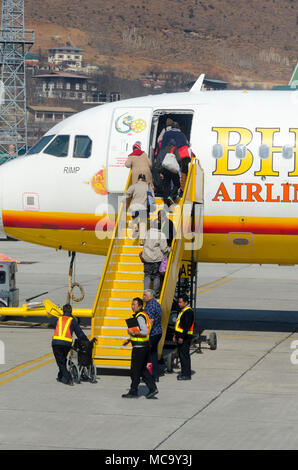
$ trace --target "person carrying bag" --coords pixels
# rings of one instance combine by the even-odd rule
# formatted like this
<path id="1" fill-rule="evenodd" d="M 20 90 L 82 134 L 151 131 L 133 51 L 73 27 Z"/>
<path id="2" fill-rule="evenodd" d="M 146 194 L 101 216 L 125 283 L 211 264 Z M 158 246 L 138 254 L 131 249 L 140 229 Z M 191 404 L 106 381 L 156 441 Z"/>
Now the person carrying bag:
<path id="1" fill-rule="evenodd" d="M 164 203 L 170 207 L 174 202 L 177 197 L 180 184 L 180 167 L 179 163 L 180 159 L 174 140 L 171 140 L 168 145 L 165 149 L 165 155 L 161 162 L 161 170 L 160 175 L 163 180 L 163 197 Z"/>

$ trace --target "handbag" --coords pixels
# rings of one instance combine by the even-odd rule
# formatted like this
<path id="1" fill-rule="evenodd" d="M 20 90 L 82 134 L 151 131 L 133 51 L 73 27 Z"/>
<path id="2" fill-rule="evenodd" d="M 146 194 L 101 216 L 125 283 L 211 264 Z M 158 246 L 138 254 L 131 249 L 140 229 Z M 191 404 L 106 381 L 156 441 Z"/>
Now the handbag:
<path id="1" fill-rule="evenodd" d="M 176 174 L 179 173 L 180 167 L 176 159 L 176 156 L 172 153 L 167 153 L 164 158 L 163 162 L 162 163 L 162 167 L 171 172 Z"/>
<path id="2" fill-rule="evenodd" d="M 164 256 L 161 262 L 159 269 L 159 271 L 161 274 L 165 274 L 167 268 L 168 258 L 167 256 Z"/>
<path id="3" fill-rule="evenodd" d="M 154 212 L 156 210 L 156 206 L 155 199 L 152 194 L 151 190 L 150 189 L 148 184 L 147 199 L 147 210 L 150 212 Z"/>

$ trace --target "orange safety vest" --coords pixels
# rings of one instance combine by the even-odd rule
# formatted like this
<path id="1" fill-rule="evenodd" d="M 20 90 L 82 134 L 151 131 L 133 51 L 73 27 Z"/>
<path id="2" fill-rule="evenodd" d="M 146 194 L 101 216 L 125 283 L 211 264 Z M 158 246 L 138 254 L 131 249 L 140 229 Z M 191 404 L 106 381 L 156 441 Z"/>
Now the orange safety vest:
<path id="1" fill-rule="evenodd" d="M 72 317 L 64 316 L 60 316 L 58 319 L 56 327 L 54 333 L 53 339 L 58 340 L 70 342 L 72 342 L 72 335 L 70 330 L 70 326 L 73 319 Z"/>
<path id="2" fill-rule="evenodd" d="M 149 338 L 151 330 L 151 323 L 149 318 L 146 312 L 144 311 L 140 311 L 135 317 L 136 319 L 139 315 L 143 315 L 145 317 L 148 330 L 148 333 L 146 337 L 140 337 L 130 336 L 130 340 L 133 342 L 143 343 L 149 341 Z"/>
<path id="3" fill-rule="evenodd" d="M 180 326 L 180 324 L 181 318 L 183 314 L 187 309 L 191 309 L 191 307 L 190 306 L 186 306 L 181 312 L 178 317 L 176 323 L 175 327 L 175 331 L 180 332 L 178 333 L 183 333 L 183 329 Z M 194 325 L 194 320 L 187 334 L 192 335 L 193 335 Z"/>

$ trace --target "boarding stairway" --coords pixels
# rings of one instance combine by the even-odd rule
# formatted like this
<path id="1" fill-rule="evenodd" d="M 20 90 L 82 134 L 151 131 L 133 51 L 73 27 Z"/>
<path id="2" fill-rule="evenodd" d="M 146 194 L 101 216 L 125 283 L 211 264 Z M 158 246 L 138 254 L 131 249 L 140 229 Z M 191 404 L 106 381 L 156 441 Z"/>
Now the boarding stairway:
<path id="1" fill-rule="evenodd" d="M 122 346 L 123 341 L 128 338 L 127 329 L 125 319 L 132 317 L 131 300 L 135 297 L 143 297 L 144 281 L 143 265 L 139 256 L 143 248 L 139 243 L 139 239 L 132 238 L 132 230 L 129 226 L 130 218 L 125 211 L 125 202 L 122 202 L 116 222 L 92 312 L 92 326 L 91 337 L 97 337 L 97 343 L 94 349 L 94 363 L 97 367 L 108 368 L 126 369 L 130 368 L 131 354 L 131 346 Z M 191 231 L 191 209 L 194 203 L 203 204 L 203 172 L 197 159 L 193 158 L 189 166 L 189 170 L 183 196 L 171 217 L 174 223 L 177 235 L 173 241 L 172 248 L 169 258 L 159 302 L 162 308 L 162 320 L 163 336 L 159 344 L 159 356 L 162 351 L 181 263 L 185 249 L 199 249 L 202 243 L 202 232 L 198 229 L 194 237 L 186 237 Z M 156 212 L 150 215 L 153 219 L 157 217 L 157 213 L 163 206 L 163 200 L 156 198 Z M 130 173 L 125 191 L 129 187 L 131 180 Z"/>

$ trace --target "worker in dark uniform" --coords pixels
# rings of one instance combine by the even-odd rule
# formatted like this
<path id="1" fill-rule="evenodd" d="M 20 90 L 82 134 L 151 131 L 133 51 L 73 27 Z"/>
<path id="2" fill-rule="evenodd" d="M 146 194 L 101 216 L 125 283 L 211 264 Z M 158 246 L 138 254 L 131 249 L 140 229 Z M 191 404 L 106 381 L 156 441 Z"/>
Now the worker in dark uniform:
<path id="1" fill-rule="evenodd" d="M 88 341 L 88 339 L 76 321 L 72 316 L 72 308 L 70 304 L 65 304 L 63 307 L 63 316 L 60 316 L 57 320 L 56 326 L 52 340 L 52 348 L 59 370 L 57 378 L 57 381 L 61 382 L 67 385 L 74 385 L 70 373 L 67 369 L 66 362 L 67 364 L 67 356 L 71 348 L 73 339 L 72 338 L 74 332 L 80 340 Z"/>
<path id="2" fill-rule="evenodd" d="M 150 347 L 149 339 L 151 330 L 151 323 L 147 314 L 143 309 L 143 300 L 137 297 L 132 300 L 131 306 L 133 313 L 133 317 L 137 319 L 139 332 L 138 332 L 131 328 L 128 328 L 128 333 L 131 338 L 124 341 L 123 346 L 127 346 L 130 342 L 132 345 L 131 368 L 131 384 L 129 392 L 122 395 L 122 398 L 138 398 L 138 388 L 141 377 L 144 381 L 149 389 L 149 391 L 145 398 L 151 398 L 157 394 L 158 390 L 154 379 L 147 368 L 147 364 L 149 359 Z"/>
<path id="3" fill-rule="evenodd" d="M 181 365 L 181 373 L 177 375 L 177 380 L 191 380 L 191 370 L 190 347 L 193 336 L 194 322 L 194 312 L 189 304 L 189 299 L 187 294 L 181 294 L 178 299 L 178 304 L 181 311 L 177 319 L 175 327 L 175 333 L 173 337 L 173 341 L 177 344 L 178 348 L 178 352 Z"/>

